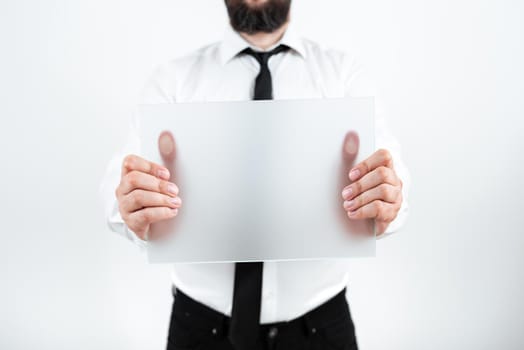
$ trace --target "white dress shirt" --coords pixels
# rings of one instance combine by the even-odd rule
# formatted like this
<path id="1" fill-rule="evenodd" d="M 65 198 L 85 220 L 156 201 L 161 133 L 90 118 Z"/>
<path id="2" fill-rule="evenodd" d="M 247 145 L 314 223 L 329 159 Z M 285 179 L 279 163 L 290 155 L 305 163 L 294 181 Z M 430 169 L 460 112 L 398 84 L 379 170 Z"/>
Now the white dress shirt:
<path id="1" fill-rule="evenodd" d="M 204 47 L 186 56 L 172 60 L 158 67 L 146 84 L 140 102 L 150 104 L 188 102 L 251 100 L 253 95 L 254 83 L 260 67 L 254 57 L 247 55 L 235 56 L 243 49 L 249 46 L 258 51 L 262 50 L 248 44 L 245 40 L 228 26 L 223 40 Z M 273 82 L 274 99 L 319 98 L 332 98 L 348 96 L 376 96 L 371 80 L 353 56 L 336 50 L 323 48 L 317 43 L 298 37 L 290 25 L 283 38 L 268 51 L 280 44 L 287 44 L 292 50 L 270 57 L 269 64 Z M 263 286 L 260 323 L 267 323 L 291 320 L 318 306 L 342 290 L 348 283 L 348 259 L 265 262 L 263 270 Z M 229 316 L 231 312 L 234 280 L 234 263 L 208 263 L 190 264 L 176 263 L 172 273 L 173 284 L 194 299 Z M 105 177 L 100 189 L 105 203 L 106 220 L 112 230 L 122 234 L 142 247 L 147 245 L 127 227 L 120 216 L 114 192 L 119 183 L 122 160 L 126 154 L 141 154 L 136 115 L 130 124 L 129 136 L 125 147 L 118 152 L 109 163 Z M 379 101 L 375 100 L 376 106 L 376 149 L 385 148 L 391 152 L 396 172 L 403 182 L 403 204 L 397 217 L 389 226 L 383 237 L 399 229 L 406 219 L 408 209 L 407 198 L 410 176 L 401 158 L 400 145 L 387 129 Z M 180 194 L 183 200 L 183 187 Z"/>

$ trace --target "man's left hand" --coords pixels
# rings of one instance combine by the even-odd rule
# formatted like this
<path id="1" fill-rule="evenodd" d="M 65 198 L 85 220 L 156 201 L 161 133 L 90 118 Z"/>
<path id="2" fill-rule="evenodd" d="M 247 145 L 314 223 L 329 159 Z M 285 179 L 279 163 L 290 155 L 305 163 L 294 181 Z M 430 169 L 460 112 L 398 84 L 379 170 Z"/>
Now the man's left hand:
<path id="1" fill-rule="evenodd" d="M 349 219 L 358 219 L 375 218 L 376 230 L 377 235 L 383 234 L 386 230 L 388 226 L 396 217 L 400 209 L 402 201 L 402 182 L 397 175 L 393 167 L 393 161 L 390 152 L 384 149 L 379 149 L 368 158 L 361 162 L 351 169 L 348 175 L 352 183 L 344 188 L 341 195 L 344 199 L 343 207 L 347 212 Z"/>

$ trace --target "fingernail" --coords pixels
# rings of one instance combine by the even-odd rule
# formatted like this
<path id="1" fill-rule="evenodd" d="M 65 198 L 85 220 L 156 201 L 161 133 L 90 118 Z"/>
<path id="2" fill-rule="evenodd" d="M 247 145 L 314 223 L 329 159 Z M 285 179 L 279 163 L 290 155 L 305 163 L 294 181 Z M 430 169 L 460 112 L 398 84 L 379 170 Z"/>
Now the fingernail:
<path id="1" fill-rule="evenodd" d="M 348 188 L 344 190 L 343 189 L 342 195 L 344 199 L 346 199 L 350 197 L 352 193 L 352 188 Z"/>
<path id="2" fill-rule="evenodd" d="M 353 181 L 357 179 L 360 175 L 360 171 L 359 169 L 355 169 L 353 170 L 349 173 L 350 180 L 351 179 Z"/>
<path id="3" fill-rule="evenodd" d="M 181 204 L 181 200 L 180 197 L 175 197 L 170 199 L 171 203 L 175 205 L 179 205 Z"/>
<path id="4" fill-rule="evenodd" d="M 352 201 L 345 201 L 344 204 L 343 203 L 345 209 L 347 209 L 352 208 L 350 207 L 354 204 L 354 200 L 350 200 Z"/>
<path id="5" fill-rule="evenodd" d="M 172 215 L 175 216 L 178 214 L 178 208 L 174 208 L 176 209 L 172 209 Z"/>
<path id="6" fill-rule="evenodd" d="M 356 210 L 354 211 L 349 211 L 348 214 L 350 217 L 354 217 L 356 215 L 357 211 Z"/>
<path id="7" fill-rule="evenodd" d="M 167 179 L 165 180 L 169 179 L 169 171 L 166 169 L 159 169 L 157 172 L 157 176 L 160 178 Z"/>
<path id="8" fill-rule="evenodd" d="M 171 183 L 169 184 L 168 185 L 168 191 L 170 194 L 177 195 L 178 193 L 178 189 L 176 185 Z"/>

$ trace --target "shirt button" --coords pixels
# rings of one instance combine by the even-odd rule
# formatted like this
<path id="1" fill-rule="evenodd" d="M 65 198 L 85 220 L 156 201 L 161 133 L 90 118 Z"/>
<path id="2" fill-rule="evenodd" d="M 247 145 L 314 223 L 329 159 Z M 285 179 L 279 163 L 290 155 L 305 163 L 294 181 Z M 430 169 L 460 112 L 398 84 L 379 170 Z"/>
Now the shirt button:
<path id="1" fill-rule="evenodd" d="M 215 328 L 214 327 L 211 331 L 213 335 L 216 335 L 217 333 L 217 329 Z"/>
<path id="2" fill-rule="evenodd" d="M 313 327 L 311 330 L 312 333 L 315 334 L 317 330 L 317 329 Z"/>
<path id="3" fill-rule="evenodd" d="M 268 337 L 272 339 L 276 337 L 278 333 L 278 329 L 275 327 L 271 327 L 268 332 Z"/>

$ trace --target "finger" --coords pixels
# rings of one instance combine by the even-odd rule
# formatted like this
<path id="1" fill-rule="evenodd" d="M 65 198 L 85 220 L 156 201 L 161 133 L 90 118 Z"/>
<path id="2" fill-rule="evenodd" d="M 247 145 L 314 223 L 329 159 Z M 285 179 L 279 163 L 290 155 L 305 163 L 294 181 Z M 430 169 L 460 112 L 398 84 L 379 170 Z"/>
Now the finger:
<path id="1" fill-rule="evenodd" d="M 354 181 L 358 179 L 380 166 L 384 166 L 389 168 L 393 168 L 393 161 L 390 152 L 384 149 L 379 149 L 366 159 L 358 164 L 350 170 L 349 175 L 350 180 Z"/>
<path id="2" fill-rule="evenodd" d="M 391 222 L 396 216 L 399 210 L 398 203 L 389 203 L 378 200 L 375 200 L 371 202 L 354 211 L 349 211 L 347 214 L 350 219 L 364 219 L 373 218 L 377 220 L 387 222 Z"/>
<path id="3" fill-rule="evenodd" d="M 164 131 L 159 135 L 158 143 L 159 151 L 162 157 L 165 162 L 172 162 L 175 157 L 175 142 L 174 137 L 170 131 Z"/>
<path id="4" fill-rule="evenodd" d="M 129 228 L 136 227 L 145 227 L 153 223 L 160 221 L 169 219 L 175 217 L 178 213 L 178 208 L 160 207 L 148 207 L 136 211 L 129 214 L 127 221 L 131 223 Z"/>
<path id="5" fill-rule="evenodd" d="M 384 183 L 396 186 L 400 186 L 400 181 L 396 173 L 393 169 L 383 166 L 381 166 L 368 173 L 359 180 L 345 187 L 342 192 L 342 197 L 346 200 L 350 200 L 355 197 L 363 193 L 368 190 L 377 186 Z"/>
<path id="6" fill-rule="evenodd" d="M 346 135 L 344 140 L 343 149 L 343 155 L 344 159 L 349 162 L 353 162 L 355 159 L 358 153 L 360 144 L 358 134 L 354 131 L 349 131 Z"/>
<path id="7" fill-rule="evenodd" d="M 182 203 L 180 197 L 173 197 L 163 194 L 156 192 L 147 191 L 139 189 L 131 191 L 128 195 L 124 196 L 121 202 L 121 206 L 123 211 L 130 213 L 143 208 L 147 207 L 151 207 L 164 206 L 174 208 L 179 208 Z"/>
<path id="8" fill-rule="evenodd" d="M 168 169 L 158 164 L 149 161 L 136 155 L 131 154 L 126 156 L 122 164 L 122 177 L 133 171 L 137 171 L 148 174 L 166 180 L 170 180 L 170 174 Z"/>
<path id="9" fill-rule="evenodd" d="M 120 190 L 122 195 L 126 195 L 135 189 L 139 189 L 161 193 L 171 196 L 177 196 L 179 192 L 178 187 L 173 183 L 163 180 L 157 178 L 149 174 L 137 171 L 131 171 L 124 177 L 121 183 Z"/>
<path id="10" fill-rule="evenodd" d="M 343 206 L 346 211 L 353 211 L 375 200 L 379 200 L 390 203 L 394 203 L 398 200 L 400 189 L 398 186 L 394 186 L 386 183 L 383 183 L 364 192 L 352 199 L 344 201 Z"/>

